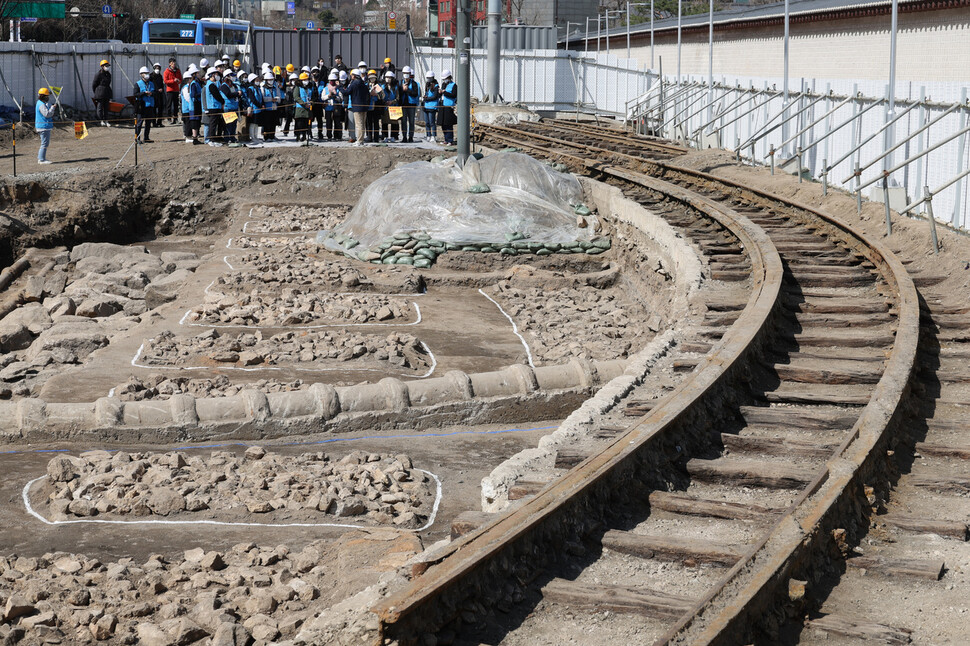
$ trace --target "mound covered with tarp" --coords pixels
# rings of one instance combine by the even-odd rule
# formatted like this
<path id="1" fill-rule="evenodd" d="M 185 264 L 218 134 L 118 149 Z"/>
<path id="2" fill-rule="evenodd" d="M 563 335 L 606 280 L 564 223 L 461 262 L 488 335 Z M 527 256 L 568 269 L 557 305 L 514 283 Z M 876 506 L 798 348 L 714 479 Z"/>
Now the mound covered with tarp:
<path id="1" fill-rule="evenodd" d="M 375 264 L 405 264 L 428 268 L 441 253 L 455 250 L 505 254 L 600 253 L 609 248 L 609 239 L 594 237 L 595 220 L 583 203 L 583 189 L 576 178 L 519 153 L 501 152 L 480 159 L 470 158 L 463 168 L 459 168 L 454 159 L 411 163 L 399 167 L 367 187 L 358 203 L 342 225 L 323 235 L 328 248 Z"/>

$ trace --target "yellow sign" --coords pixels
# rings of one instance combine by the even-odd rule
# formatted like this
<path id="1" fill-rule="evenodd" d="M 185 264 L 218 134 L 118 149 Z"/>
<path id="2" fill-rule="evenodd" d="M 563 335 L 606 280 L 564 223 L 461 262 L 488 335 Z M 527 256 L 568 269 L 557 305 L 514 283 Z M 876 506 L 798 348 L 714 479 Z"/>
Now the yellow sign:
<path id="1" fill-rule="evenodd" d="M 81 140 L 88 136 L 88 131 L 85 122 L 74 122 L 74 130 L 76 139 Z"/>
<path id="2" fill-rule="evenodd" d="M 402 107 L 396 106 L 389 106 L 388 108 L 390 120 L 400 120 L 403 116 L 403 111 Z"/>
<path id="3" fill-rule="evenodd" d="M 54 86 L 50 87 L 50 89 L 55 96 L 59 96 L 63 89 L 63 87 L 53 87 Z"/>
<path id="4" fill-rule="evenodd" d="M 396 18 L 390 18 L 388 24 L 389 31 L 390 30 L 396 30 Z"/>
<path id="5" fill-rule="evenodd" d="M 234 122 L 239 118 L 236 112 L 232 111 L 233 112 L 227 112 L 222 115 L 225 123 L 230 124 Z"/>

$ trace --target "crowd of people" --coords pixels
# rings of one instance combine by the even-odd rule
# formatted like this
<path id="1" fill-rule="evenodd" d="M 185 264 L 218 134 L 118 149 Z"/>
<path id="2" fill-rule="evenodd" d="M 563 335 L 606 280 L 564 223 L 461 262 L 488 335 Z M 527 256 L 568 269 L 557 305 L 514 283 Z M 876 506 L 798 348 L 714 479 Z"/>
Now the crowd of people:
<path id="1" fill-rule="evenodd" d="M 181 123 L 186 144 L 231 145 L 256 145 L 290 136 L 291 130 L 296 141 L 342 141 L 346 130 L 348 141 L 359 146 L 369 143 L 414 143 L 419 109 L 425 121 L 424 140 L 437 141 L 439 127 L 444 145 L 455 144 L 454 129 L 456 122 L 457 86 L 449 70 L 442 72 L 440 82 L 433 70 L 426 73 L 423 86 L 408 65 L 398 70 L 388 57 L 380 68 L 372 68 L 364 61 L 349 69 L 338 54 L 330 67 L 320 58 L 314 66 L 275 66 L 264 62 L 258 72 L 244 70 L 241 62 L 226 55 L 211 62 L 204 58 L 183 72 L 173 57 L 163 71 L 157 62 L 152 68 L 142 67 L 129 100 L 134 104 L 136 137 L 143 143 L 152 143 L 151 129 Z M 112 96 L 110 63 L 103 59 L 92 87 L 99 122 L 106 127 L 111 125 L 108 109 Z M 39 96 L 38 106 L 45 101 Z"/>

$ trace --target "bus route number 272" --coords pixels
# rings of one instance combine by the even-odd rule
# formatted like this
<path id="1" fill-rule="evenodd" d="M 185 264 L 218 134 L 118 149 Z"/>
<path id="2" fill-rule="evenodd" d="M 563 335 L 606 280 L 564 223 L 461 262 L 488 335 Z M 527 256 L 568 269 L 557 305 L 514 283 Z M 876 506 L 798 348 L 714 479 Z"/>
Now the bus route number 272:
<path id="1" fill-rule="evenodd" d="M 184 30 L 180 30 L 180 37 L 185 38 L 193 38 L 195 37 L 195 33 L 193 29 L 182 29 Z"/>

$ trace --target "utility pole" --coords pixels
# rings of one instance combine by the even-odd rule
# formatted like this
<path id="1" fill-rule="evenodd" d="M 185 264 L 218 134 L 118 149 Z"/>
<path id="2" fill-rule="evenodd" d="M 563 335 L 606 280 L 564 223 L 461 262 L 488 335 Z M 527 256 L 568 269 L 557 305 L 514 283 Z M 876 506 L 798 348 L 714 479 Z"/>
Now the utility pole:
<path id="1" fill-rule="evenodd" d="M 458 92 L 457 113 L 458 129 L 458 166 L 463 166 L 469 157 L 470 151 L 470 119 L 471 115 L 470 104 L 470 6 L 471 0 L 457 0 L 457 45 L 458 59 L 457 76 Z"/>
<path id="2" fill-rule="evenodd" d="M 487 16 L 488 20 L 488 58 L 487 62 L 488 68 L 488 86 L 487 90 L 488 98 L 492 103 L 499 103 L 500 89 L 501 43 L 501 0 L 488 0 Z M 567 22 L 567 50 L 568 48 L 568 29 L 569 25 Z"/>

